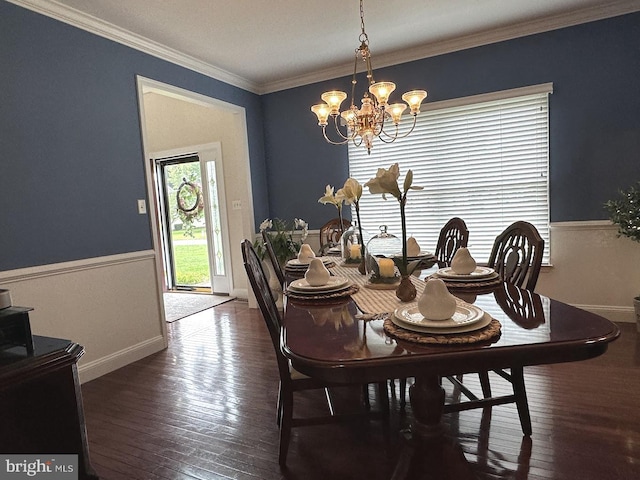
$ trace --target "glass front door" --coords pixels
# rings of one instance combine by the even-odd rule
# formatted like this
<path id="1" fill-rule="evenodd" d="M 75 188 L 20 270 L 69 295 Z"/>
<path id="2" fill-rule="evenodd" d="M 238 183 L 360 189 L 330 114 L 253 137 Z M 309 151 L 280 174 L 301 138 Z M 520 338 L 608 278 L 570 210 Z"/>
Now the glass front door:
<path id="1" fill-rule="evenodd" d="M 163 247 L 168 288 L 186 290 L 211 289 L 211 283 L 207 243 L 207 232 L 204 211 L 204 198 L 199 159 L 197 155 L 187 157 L 162 159 L 156 161 L 162 203 L 160 208 L 163 222 Z"/>

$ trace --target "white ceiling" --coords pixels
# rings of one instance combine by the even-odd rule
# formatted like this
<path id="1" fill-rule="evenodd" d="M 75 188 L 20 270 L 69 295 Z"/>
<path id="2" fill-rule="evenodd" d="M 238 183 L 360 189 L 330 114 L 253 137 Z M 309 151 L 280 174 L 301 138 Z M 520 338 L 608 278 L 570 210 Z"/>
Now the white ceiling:
<path id="1" fill-rule="evenodd" d="M 353 51 L 359 46 L 360 24 L 358 0 L 8 0 L 15 3 L 132 46 L 258 93 L 263 93 L 348 74 L 353 68 Z M 388 0 L 365 0 L 364 6 L 366 31 L 369 37 L 374 68 L 447 52 L 640 10 L 639 0 Z"/>

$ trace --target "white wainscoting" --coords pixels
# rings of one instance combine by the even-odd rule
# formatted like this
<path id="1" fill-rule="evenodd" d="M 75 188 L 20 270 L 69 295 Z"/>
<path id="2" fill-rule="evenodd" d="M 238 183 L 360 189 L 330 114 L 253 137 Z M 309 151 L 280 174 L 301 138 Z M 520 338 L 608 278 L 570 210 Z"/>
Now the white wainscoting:
<path id="1" fill-rule="evenodd" d="M 142 251 L 118 255 L 0 272 L 0 287 L 10 289 L 13 305 L 35 308 L 30 314 L 30 321 L 33 334 L 68 339 L 83 346 L 86 352 L 79 362 L 79 373 L 81 381 L 88 381 L 156 352 L 166 348 L 166 328 L 162 298 L 156 278 L 155 257 L 153 251 Z"/>
<path id="2" fill-rule="evenodd" d="M 550 239 L 552 267 L 544 268 L 535 290 L 539 293 L 603 316 L 613 321 L 624 322 L 635 322 L 633 298 L 640 295 L 640 244 L 624 237 L 618 237 L 616 227 L 607 221 L 593 221 L 589 222 L 560 222 L 551 224 Z"/>

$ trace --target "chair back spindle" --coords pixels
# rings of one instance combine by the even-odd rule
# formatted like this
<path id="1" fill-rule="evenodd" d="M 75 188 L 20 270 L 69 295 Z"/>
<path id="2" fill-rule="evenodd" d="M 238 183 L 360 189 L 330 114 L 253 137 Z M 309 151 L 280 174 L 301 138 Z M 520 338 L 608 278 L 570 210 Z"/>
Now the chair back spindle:
<path id="1" fill-rule="evenodd" d="M 325 223 L 320 229 L 320 254 L 326 254 L 327 250 L 333 246 L 339 244 L 342 233 L 348 229 L 351 225 L 350 221 L 342 218 L 342 229 L 340 226 L 341 218 L 334 218 Z"/>
<path id="2" fill-rule="evenodd" d="M 451 267 L 451 261 L 457 250 L 462 247 L 467 247 L 469 235 L 469 232 L 464 221 L 458 217 L 454 217 L 447 222 L 441 229 L 435 253 L 439 268 Z"/>

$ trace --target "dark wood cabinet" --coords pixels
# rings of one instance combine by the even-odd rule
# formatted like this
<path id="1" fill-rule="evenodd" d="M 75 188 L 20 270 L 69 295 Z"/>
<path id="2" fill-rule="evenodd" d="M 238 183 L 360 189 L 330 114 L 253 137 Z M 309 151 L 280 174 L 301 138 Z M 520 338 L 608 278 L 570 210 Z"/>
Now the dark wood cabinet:
<path id="1" fill-rule="evenodd" d="M 84 353 L 83 347 L 68 340 L 37 336 L 33 336 L 33 353 L 29 352 L 26 346 L 13 346 L 0 350 L 0 453 L 17 454 L 78 454 L 79 479 L 98 480 L 90 463 L 82 399 L 77 370 L 77 362 Z"/>

